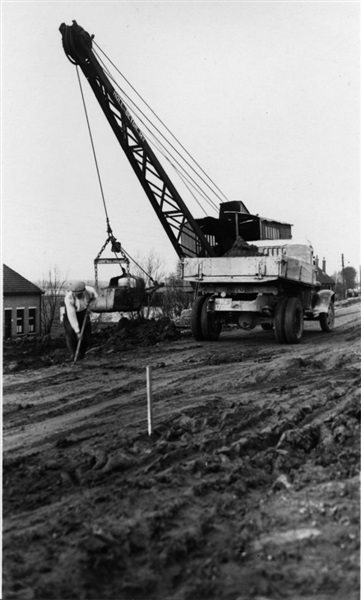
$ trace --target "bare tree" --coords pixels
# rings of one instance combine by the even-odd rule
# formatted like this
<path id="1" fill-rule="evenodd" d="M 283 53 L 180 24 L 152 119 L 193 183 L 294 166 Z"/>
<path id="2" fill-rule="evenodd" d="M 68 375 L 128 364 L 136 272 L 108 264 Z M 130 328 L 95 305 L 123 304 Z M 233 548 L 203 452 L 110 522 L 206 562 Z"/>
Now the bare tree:
<path id="1" fill-rule="evenodd" d="M 63 277 L 59 267 L 55 265 L 52 269 L 49 269 L 47 276 L 43 278 L 40 287 L 45 291 L 42 300 L 42 307 L 41 330 L 42 334 L 46 335 L 51 333 L 54 323 L 56 315 L 56 310 L 60 311 L 60 307 L 64 297 L 67 284 L 67 279 Z"/>
<path id="2" fill-rule="evenodd" d="M 187 287 L 183 281 L 180 274 L 180 265 L 178 265 L 177 272 L 169 275 L 166 279 L 164 288 L 162 288 L 157 296 L 156 301 L 162 309 L 163 315 L 169 318 L 179 317 L 181 314 L 183 309 L 189 308 L 192 296 L 192 289 L 187 289 Z"/>
<path id="3" fill-rule="evenodd" d="M 138 254 L 135 259 L 133 265 L 131 262 L 130 270 L 131 274 L 137 277 L 140 277 L 144 279 L 146 288 L 152 288 L 155 282 L 162 283 L 165 277 L 165 272 L 164 259 L 152 248 L 149 253 L 145 255 Z M 150 293 L 147 298 L 147 305 L 144 309 L 144 316 L 148 319 L 151 313 L 151 309 L 155 307 L 154 299 L 154 295 Z"/>
<path id="4" fill-rule="evenodd" d="M 133 265 L 131 262 L 130 270 L 133 275 L 144 278 L 146 287 L 151 287 L 154 281 L 159 283 L 165 278 L 165 272 L 164 259 L 152 248 L 149 253 L 145 255 L 138 254 Z"/>

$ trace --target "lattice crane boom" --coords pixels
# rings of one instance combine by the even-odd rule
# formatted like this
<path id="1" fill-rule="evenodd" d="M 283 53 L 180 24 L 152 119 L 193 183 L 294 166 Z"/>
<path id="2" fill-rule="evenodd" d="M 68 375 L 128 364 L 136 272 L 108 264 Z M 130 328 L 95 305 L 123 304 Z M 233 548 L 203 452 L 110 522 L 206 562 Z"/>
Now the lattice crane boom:
<path id="1" fill-rule="evenodd" d="M 59 29 L 62 35 L 64 51 L 71 62 L 80 67 L 93 91 L 118 141 L 126 155 L 146 194 L 174 248 L 180 258 L 194 256 L 200 252 L 204 255 L 215 256 L 215 252 L 166 172 L 142 133 L 119 94 L 115 89 L 93 51 L 92 46 L 93 37 L 75 22 L 68 27 L 64 22 Z M 184 244 L 184 237 L 192 238 L 194 243 Z"/>

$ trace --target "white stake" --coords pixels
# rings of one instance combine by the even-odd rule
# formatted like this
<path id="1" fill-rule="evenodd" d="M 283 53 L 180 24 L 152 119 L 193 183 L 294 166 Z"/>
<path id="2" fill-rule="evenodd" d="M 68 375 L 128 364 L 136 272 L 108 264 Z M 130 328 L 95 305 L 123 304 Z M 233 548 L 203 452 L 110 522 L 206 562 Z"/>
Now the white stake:
<path id="1" fill-rule="evenodd" d="M 153 421 L 152 398 L 152 386 L 151 371 L 151 367 L 147 365 L 146 369 L 147 383 L 147 401 L 148 423 L 148 435 L 150 436 L 152 433 Z"/>

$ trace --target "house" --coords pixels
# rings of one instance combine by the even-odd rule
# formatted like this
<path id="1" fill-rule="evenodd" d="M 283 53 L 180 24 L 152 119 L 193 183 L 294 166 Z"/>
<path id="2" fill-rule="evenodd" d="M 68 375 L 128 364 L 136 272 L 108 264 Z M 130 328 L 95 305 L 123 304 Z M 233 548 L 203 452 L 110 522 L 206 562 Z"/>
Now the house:
<path id="1" fill-rule="evenodd" d="M 40 334 L 41 324 L 41 299 L 43 292 L 41 289 L 7 266 L 3 264 L 3 308 L 4 312 L 3 321 L 3 335 L 4 339 L 14 338 L 25 335 L 35 335 Z"/>
<path id="2" fill-rule="evenodd" d="M 316 275 L 316 279 L 321 285 L 321 289 L 335 290 L 335 282 L 330 276 L 326 274 L 326 261 L 323 257 L 322 264 L 322 270 L 319 265 L 319 259 L 317 255 L 315 258 Z"/>

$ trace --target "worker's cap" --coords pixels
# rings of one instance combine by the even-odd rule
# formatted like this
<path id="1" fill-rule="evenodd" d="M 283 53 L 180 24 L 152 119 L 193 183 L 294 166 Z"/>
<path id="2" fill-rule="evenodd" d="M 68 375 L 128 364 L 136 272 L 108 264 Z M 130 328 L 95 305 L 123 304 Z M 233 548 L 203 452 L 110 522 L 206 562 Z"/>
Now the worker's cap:
<path id="1" fill-rule="evenodd" d="M 74 293 L 80 293 L 84 291 L 85 289 L 85 282 L 81 281 L 77 281 L 73 283 L 71 287 L 71 291 Z"/>

